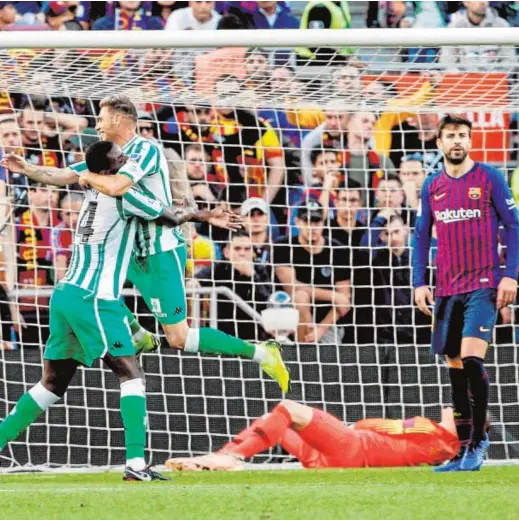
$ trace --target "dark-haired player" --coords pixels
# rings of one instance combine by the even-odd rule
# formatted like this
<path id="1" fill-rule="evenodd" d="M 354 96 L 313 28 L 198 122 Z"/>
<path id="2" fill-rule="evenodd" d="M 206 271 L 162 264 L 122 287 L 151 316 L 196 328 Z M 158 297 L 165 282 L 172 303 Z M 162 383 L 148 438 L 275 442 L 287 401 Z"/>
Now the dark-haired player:
<path id="1" fill-rule="evenodd" d="M 442 421 L 438 423 L 423 417 L 415 417 L 403 420 L 369 419 L 359 421 L 349 426 L 325 411 L 289 400 L 284 400 L 269 413 L 255 421 L 215 453 L 198 457 L 169 459 L 165 465 L 173 470 L 191 471 L 212 470 L 235 470 L 243 468 L 243 459 L 249 458 L 279 443 L 283 448 L 300 461 L 305 468 L 348 468 L 414 466 L 425 464 L 438 464 L 452 457 L 459 447 L 451 408 L 442 410 Z"/>
<path id="2" fill-rule="evenodd" d="M 440 172 L 429 176 L 423 184 L 413 246 L 413 281 L 416 305 L 427 315 L 431 315 L 428 305 L 434 305 L 433 352 L 445 356 L 449 371 L 457 432 L 461 447 L 460 452 L 446 466 L 438 467 L 438 471 L 472 471 L 481 469 L 489 443 L 485 425 L 488 404 L 489 382 L 484 360 L 495 323 L 498 310 L 512 303 L 517 293 L 517 272 L 519 265 L 519 218 L 512 194 L 502 173 L 490 165 L 473 161 L 469 154 L 471 147 L 471 122 L 463 118 L 447 115 L 440 123 L 437 144 L 444 154 L 445 168 Z M 436 285 L 436 304 L 426 281 L 429 245 L 433 223 L 436 227 L 438 242 Z M 498 229 L 503 226 L 502 241 L 507 247 L 505 270 L 501 269 L 498 251 Z"/>
<path id="3" fill-rule="evenodd" d="M 44 354 L 44 370 L 40 382 L 23 395 L 0 425 L 0 449 L 16 437 L 63 396 L 79 365 L 91 366 L 100 357 L 120 380 L 121 395 L 120 408 L 125 431 L 126 461 L 124 480 L 137 481 L 168 480 L 145 465 L 146 425 L 146 407 L 144 378 L 137 361 L 125 310 L 119 299 L 126 276 L 136 234 L 136 217 L 147 220 L 161 219 L 175 226 L 194 218 L 193 212 L 164 208 L 160 202 L 133 187 L 120 197 L 111 197 L 92 189 L 87 190 L 78 220 L 70 265 L 65 276 L 55 288 L 50 305 L 50 335 Z M 130 171 L 139 167 L 124 156 L 120 147 L 113 142 L 101 141 L 88 148 L 86 155 L 88 170 L 105 175 L 115 174 L 123 168 Z M 195 218 L 206 218 L 229 229 L 236 229 L 238 218 L 220 210 L 220 214 L 197 213 Z M 3 161 L 4 167 L 16 161 L 16 156 L 6 156 Z"/>

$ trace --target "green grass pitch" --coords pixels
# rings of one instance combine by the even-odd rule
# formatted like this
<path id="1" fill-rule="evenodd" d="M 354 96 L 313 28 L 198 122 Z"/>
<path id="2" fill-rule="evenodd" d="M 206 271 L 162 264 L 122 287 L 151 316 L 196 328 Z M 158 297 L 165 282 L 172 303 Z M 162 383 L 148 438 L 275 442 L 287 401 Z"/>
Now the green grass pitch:
<path id="1" fill-rule="evenodd" d="M 503 467 L 484 467 L 480 473 L 433 474 L 430 468 L 308 471 L 304 470 L 251 471 L 228 473 L 196 473 L 174 474 L 172 482 L 123 483 L 119 473 L 45 474 L 5 475 L 0 476 L 0 519 L 70 520 L 81 519 L 107 520 L 184 519 L 219 520 L 244 519 L 270 520 L 379 519 L 447 520 L 456 519 L 519 519 L 519 467 Z"/>

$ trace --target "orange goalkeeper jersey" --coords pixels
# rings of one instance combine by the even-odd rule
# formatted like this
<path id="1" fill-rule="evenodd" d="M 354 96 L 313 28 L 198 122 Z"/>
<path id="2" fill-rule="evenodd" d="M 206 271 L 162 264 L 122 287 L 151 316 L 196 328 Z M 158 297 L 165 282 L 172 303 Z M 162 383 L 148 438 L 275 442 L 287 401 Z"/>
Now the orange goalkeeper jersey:
<path id="1" fill-rule="evenodd" d="M 442 427 L 436 422 L 423 417 L 415 417 L 405 420 L 371 419 L 362 420 L 355 423 L 354 428 L 363 437 L 365 452 L 366 465 L 370 467 L 413 466 L 424 464 L 437 464 L 453 457 L 459 450 L 459 442 L 456 436 Z"/>

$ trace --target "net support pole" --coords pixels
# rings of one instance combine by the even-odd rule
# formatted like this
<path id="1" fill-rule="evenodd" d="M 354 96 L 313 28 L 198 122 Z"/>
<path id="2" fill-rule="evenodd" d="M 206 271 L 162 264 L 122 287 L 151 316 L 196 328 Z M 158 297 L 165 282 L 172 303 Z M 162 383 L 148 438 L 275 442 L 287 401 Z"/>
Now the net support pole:
<path id="1" fill-rule="evenodd" d="M 0 32 L 0 47 L 5 49 L 26 48 L 190 48 L 225 47 L 292 47 L 296 46 L 315 47 L 323 46 L 332 47 L 354 46 L 371 47 L 413 47 L 417 46 L 432 47 L 466 45 L 516 45 L 519 41 L 519 28 L 464 28 L 452 30 L 448 28 L 416 29 L 399 29 L 279 30 L 170 31 L 40 31 L 28 32 L 4 31 Z"/>

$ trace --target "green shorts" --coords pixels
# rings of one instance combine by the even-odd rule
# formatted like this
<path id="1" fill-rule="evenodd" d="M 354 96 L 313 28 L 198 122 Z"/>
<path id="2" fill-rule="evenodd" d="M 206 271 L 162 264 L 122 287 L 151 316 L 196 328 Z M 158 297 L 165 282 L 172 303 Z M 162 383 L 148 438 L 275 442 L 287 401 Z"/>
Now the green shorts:
<path id="1" fill-rule="evenodd" d="M 186 319 L 187 313 L 185 286 L 185 270 L 187 258 L 187 246 L 180 246 L 172 250 L 152 255 L 142 259 L 132 256 L 127 277 L 139 291 L 144 299 L 147 306 L 158 321 L 164 325 L 176 324 Z"/>
<path id="2" fill-rule="evenodd" d="M 124 306 L 117 300 L 104 300 L 92 298 L 89 292 L 77 286 L 65 283 L 59 283 L 53 293 L 50 304 L 50 334 L 44 354 L 45 359 L 51 360 L 74 359 L 86 366 L 91 366 L 96 359 L 103 357 L 108 353 L 115 357 L 135 355 L 135 348 L 133 344 Z"/>

